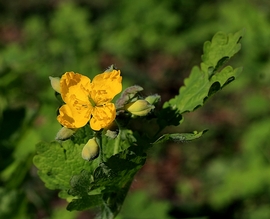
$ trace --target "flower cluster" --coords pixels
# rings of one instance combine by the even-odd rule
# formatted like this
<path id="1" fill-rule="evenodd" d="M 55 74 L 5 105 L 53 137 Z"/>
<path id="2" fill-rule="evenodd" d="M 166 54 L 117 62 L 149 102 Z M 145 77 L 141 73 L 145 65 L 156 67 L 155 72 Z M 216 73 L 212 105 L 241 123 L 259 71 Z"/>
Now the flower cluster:
<path id="1" fill-rule="evenodd" d="M 76 129 L 83 127 L 89 123 L 91 129 L 97 132 L 103 129 L 108 129 L 115 119 L 118 114 L 123 113 L 127 113 L 133 117 L 139 116 L 140 117 L 145 116 L 156 107 L 153 106 L 160 100 L 160 95 L 153 95 L 144 99 L 139 96 L 139 92 L 144 89 L 139 86 L 132 86 L 124 90 L 121 96 L 117 101 L 116 104 L 112 103 L 113 98 L 122 91 L 122 78 L 119 70 L 115 70 L 113 66 L 105 72 L 95 76 L 92 81 L 87 77 L 78 73 L 71 72 L 67 72 L 60 78 L 50 77 L 51 83 L 54 90 L 60 94 L 64 103 L 59 109 L 59 114 L 56 118 L 62 126 L 62 129 L 58 132 L 57 137 L 58 140 L 63 140 L 73 135 Z M 87 160 L 91 160 L 97 157 L 99 153 L 99 147 L 95 137 L 87 142 L 83 149 L 82 154 L 83 159 Z"/>

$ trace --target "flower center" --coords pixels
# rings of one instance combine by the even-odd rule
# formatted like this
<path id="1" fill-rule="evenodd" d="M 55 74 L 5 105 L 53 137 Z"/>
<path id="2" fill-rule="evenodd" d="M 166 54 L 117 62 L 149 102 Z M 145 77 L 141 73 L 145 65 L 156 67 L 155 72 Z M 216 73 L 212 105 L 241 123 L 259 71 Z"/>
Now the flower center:
<path id="1" fill-rule="evenodd" d="M 94 108 L 96 105 L 96 104 L 93 99 L 89 96 L 88 97 L 89 101 Z"/>

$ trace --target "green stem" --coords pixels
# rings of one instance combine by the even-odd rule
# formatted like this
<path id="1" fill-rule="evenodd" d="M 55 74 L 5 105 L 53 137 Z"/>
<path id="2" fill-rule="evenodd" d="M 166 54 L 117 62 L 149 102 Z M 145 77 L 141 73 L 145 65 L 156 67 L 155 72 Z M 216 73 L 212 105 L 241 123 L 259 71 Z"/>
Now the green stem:
<path id="1" fill-rule="evenodd" d="M 119 131 L 118 135 L 115 140 L 114 146 L 114 150 L 113 155 L 117 154 L 119 150 L 120 143 L 121 137 L 121 129 L 119 129 Z"/>
<path id="2" fill-rule="evenodd" d="M 152 139 L 156 140 L 158 136 L 164 128 L 159 128 L 159 129 L 155 134 Z"/>
<path id="3" fill-rule="evenodd" d="M 96 140 L 99 147 L 99 151 L 100 151 L 99 155 L 100 163 L 103 163 L 104 161 L 104 157 L 102 143 L 102 136 L 100 132 L 97 132 L 96 135 Z"/>

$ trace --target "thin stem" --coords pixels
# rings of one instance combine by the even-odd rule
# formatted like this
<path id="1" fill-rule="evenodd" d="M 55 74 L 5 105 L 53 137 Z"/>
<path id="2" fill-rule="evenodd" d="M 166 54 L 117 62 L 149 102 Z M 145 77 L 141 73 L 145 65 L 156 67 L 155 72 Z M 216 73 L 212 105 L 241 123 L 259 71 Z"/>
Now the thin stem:
<path id="1" fill-rule="evenodd" d="M 103 163 L 104 162 L 103 151 L 102 142 L 102 138 L 101 133 L 97 132 L 96 135 L 96 140 L 99 147 L 99 151 L 100 151 L 99 155 L 100 163 Z"/>
<path id="2" fill-rule="evenodd" d="M 163 129 L 164 128 L 159 128 L 159 129 L 155 134 L 153 137 L 153 139 L 156 139 L 159 134 L 160 134 Z"/>
<path id="3" fill-rule="evenodd" d="M 113 155 L 117 154 L 119 150 L 120 143 L 121 137 L 121 129 L 119 129 L 119 131 L 118 135 L 115 140 L 114 146 L 114 150 Z"/>

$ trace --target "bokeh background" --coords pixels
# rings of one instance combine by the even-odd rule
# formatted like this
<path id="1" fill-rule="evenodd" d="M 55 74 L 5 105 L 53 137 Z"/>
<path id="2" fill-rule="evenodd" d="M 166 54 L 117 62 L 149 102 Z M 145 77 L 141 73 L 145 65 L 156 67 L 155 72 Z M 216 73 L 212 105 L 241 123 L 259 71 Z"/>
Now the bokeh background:
<path id="1" fill-rule="evenodd" d="M 196 130 L 210 129 L 201 139 L 188 143 L 178 144 L 170 143 L 153 148 L 149 152 L 149 157 L 146 164 L 136 176 L 129 194 L 118 219 L 171 219 L 178 218 L 217 219 L 270 219 L 270 45 L 270 2 L 266 0 L 207 0 L 203 1 L 189 0 L 139 0 L 135 1 L 117 0 L 69 0 L 14 0 L 0 2 L 0 218 L 18 219 L 73 219 L 94 218 L 94 212 L 69 212 L 65 210 L 66 202 L 57 198 L 57 192 L 46 189 L 38 177 L 36 169 L 32 163 L 36 142 L 53 140 L 60 126 L 56 120 L 58 103 L 50 86 L 48 76 L 59 76 L 67 71 L 74 71 L 91 77 L 104 71 L 109 65 L 114 64 L 121 70 L 125 86 L 136 84 L 143 86 L 146 95 L 157 93 L 161 95 L 163 102 L 178 94 L 179 87 L 183 85 L 184 78 L 188 76 L 193 65 L 200 65 L 203 43 L 219 31 L 231 33 L 244 29 L 245 33 L 242 43 L 242 49 L 229 63 L 235 67 L 244 66 L 243 72 L 239 78 L 207 101 L 206 105 L 192 113 L 186 114 L 183 124 L 178 127 L 169 127 L 169 132 L 188 132 Z"/>

